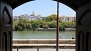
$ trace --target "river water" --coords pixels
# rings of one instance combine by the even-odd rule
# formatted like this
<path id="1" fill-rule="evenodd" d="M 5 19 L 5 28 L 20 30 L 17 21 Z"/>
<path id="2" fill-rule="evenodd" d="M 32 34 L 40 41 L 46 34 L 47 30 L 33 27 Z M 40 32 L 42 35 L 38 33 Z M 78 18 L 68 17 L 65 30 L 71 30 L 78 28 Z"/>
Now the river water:
<path id="1" fill-rule="evenodd" d="M 56 37 L 56 31 L 13 31 L 13 39 L 55 39 Z M 59 34 L 61 39 L 71 39 L 73 36 L 75 39 L 75 31 L 60 31 Z"/>

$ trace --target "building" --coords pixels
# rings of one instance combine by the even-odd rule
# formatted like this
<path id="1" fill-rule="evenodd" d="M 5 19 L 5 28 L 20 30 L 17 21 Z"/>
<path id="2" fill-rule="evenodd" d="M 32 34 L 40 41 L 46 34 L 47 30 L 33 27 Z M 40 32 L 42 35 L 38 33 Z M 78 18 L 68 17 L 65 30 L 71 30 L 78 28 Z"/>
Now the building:
<path id="1" fill-rule="evenodd" d="M 65 16 L 61 16 L 60 19 L 60 21 L 69 22 L 75 22 L 76 21 L 76 17 L 71 17 Z"/>
<path id="2" fill-rule="evenodd" d="M 30 20 L 40 20 L 46 18 L 40 15 L 41 14 L 35 15 L 34 10 L 31 15 L 23 14 L 25 15 L 15 16 L 14 16 L 13 20 L 17 22 L 18 22 L 20 18 Z M 70 17 L 64 16 L 60 16 L 60 21 L 68 22 L 72 22 L 76 21 L 76 17 Z"/>

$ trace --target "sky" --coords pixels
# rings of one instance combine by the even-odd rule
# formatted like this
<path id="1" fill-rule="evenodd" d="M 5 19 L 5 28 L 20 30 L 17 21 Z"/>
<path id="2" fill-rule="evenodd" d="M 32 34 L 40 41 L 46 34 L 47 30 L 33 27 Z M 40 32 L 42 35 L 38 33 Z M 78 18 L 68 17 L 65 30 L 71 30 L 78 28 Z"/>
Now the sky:
<path id="1" fill-rule="evenodd" d="M 13 10 L 13 14 L 14 16 L 18 16 L 26 14 L 31 15 L 34 10 L 35 15 L 41 14 L 39 15 L 46 17 L 44 16 L 48 16 L 52 14 L 57 14 L 57 2 L 56 1 L 48 0 L 34 0 L 36 1 L 31 1 L 23 4 L 19 6 Z M 76 16 L 76 12 L 74 10 L 67 6 L 61 3 L 59 5 L 59 16 L 68 16 L 72 17 Z"/>

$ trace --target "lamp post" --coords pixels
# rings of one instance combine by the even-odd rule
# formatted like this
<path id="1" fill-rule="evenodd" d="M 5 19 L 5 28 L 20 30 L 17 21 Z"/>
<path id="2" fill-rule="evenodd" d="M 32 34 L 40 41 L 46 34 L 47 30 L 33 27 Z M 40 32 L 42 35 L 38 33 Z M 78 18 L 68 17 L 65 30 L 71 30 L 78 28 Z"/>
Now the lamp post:
<path id="1" fill-rule="evenodd" d="M 57 0 L 57 29 L 56 34 L 57 32 L 56 37 L 56 51 L 59 51 L 59 0 Z"/>

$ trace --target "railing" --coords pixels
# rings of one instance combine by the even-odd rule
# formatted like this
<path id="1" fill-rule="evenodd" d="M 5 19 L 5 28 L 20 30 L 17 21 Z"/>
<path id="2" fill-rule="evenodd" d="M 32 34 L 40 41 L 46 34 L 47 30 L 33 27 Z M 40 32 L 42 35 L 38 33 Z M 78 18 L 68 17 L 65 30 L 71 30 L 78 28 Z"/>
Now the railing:
<path id="1" fill-rule="evenodd" d="M 19 51 L 19 46 L 17 46 L 17 51 Z M 39 51 L 39 46 L 37 46 L 37 51 Z"/>

